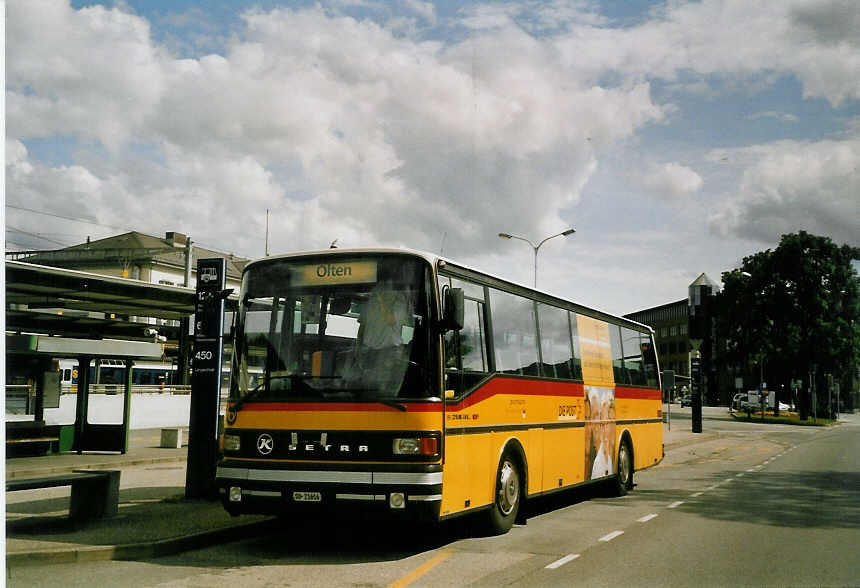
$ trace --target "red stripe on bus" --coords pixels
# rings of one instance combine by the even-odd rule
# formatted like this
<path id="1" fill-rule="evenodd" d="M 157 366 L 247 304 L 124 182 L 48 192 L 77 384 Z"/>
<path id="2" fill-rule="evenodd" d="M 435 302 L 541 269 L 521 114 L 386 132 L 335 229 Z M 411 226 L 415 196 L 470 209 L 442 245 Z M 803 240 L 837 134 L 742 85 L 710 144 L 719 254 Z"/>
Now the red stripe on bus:
<path id="1" fill-rule="evenodd" d="M 467 408 L 496 395 L 515 395 L 578 397 L 584 397 L 584 385 L 580 383 L 516 378 L 494 377 L 458 403 L 448 405 L 448 410 L 457 411 Z M 244 406 L 242 411 L 316 411 L 361 412 L 398 411 L 397 408 L 374 402 L 360 403 L 322 403 L 270 402 L 260 403 L 254 402 Z M 661 394 L 659 389 L 615 387 L 615 397 L 621 399 L 636 399 L 661 400 Z M 441 405 L 437 403 L 403 403 L 409 412 L 432 412 L 441 411 Z"/>
<path id="2" fill-rule="evenodd" d="M 338 402 L 322 403 L 300 402 L 271 402 L 259 403 L 255 402 L 246 404 L 242 408 L 243 412 L 289 411 L 346 412 L 371 412 L 388 411 L 401 412 L 398 408 L 375 402 L 359 403 L 345 403 Z M 441 403 L 435 403 L 401 403 L 406 407 L 408 412 L 441 412 Z"/>
<path id="3" fill-rule="evenodd" d="M 662 399 L 660 389 L 638 388 L 616 387 L 615 392 L 616 399 L 635 399 L 658 400 Z"/>
<path id="4" fill-rule="evenodd" d="M 458 411 L 483 401 L 495 395 L 521 395 L 544 396 L 584 397 L 584 384 L 573 382 L 567 382 L 498 377 L 494 377 L 483 386 L 474 391 L 460 402 L 449 406 L 449 410 Z"/>

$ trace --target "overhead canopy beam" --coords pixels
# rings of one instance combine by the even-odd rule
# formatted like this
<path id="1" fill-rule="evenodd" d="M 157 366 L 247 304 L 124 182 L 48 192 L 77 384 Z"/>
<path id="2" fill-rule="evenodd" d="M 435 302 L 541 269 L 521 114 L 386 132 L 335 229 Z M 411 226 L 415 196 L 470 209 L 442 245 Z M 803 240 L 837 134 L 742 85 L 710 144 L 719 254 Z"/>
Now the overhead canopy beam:
<path id="1" fill-rule="evenodd" d="M 52 303 L 54 307 L 78 310 L 102 312 L 108 314 L 136 314 L 142 316 L 175 320 L 194 313 L 194 288 L 147 283 L 136 280 L 99 275 L 90 273 L 13 261 L 6 261 L 6 304 L 35 304 L 41 307 Z"/>
<path id="2" fill-rule="evenodd" d="M 137 317 L 170 321 L 179 321 L 193 314 L 195 307 L 195 290 L 187 287 L 148 283 L 136 280 L 7 260 L 6 265 L 6 330 L 50 334 L 86 338 L 130 338 L 146 340 L 147 321 L 130 322 L 127 317 Z M 155 326 L 161 335 L 174 339 L 178 336 L 179 327 L 161 323 Z M 234 294 L 226 301 L 228 310 L 236 310 L 238 297 Z M 99 313 L 92 316 L 83 313 Z"/>
<path id="3" fill-rule="evenodd" d="M 78 339 L 63 337 L 53 337 L 41 335 L 6 335 L 6 352 L 11 354 L 42 355 L 57 358 L 75 358 L 83 356 L 94 358 L 160 360 L 163 355 L 163 345 L 156 343 L 136 341 Z"/>

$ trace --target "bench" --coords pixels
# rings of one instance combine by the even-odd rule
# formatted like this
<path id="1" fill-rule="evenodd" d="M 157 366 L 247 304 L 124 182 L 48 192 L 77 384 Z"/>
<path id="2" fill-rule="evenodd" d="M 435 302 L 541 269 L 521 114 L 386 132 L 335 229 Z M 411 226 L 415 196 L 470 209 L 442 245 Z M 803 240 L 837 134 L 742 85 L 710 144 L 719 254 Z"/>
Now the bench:
<path id="1" fill-rule="evenodd" d="M 57 426 L 46 426 L 44 421 L 27 421 L 19 422 L 13 421 L 6 423 L 6 444 L 7 456 L 28 455 L 41 455 L 49 453 L 59 445 L 59 431 Z"/>
<path id="2" fill-rule="evenodd" d="M 11 439 L 7 439 L 6 442 L 7 445 L 21 444 L 32 443 L 50 443 L 59 441 L 59 436 L 46 436 L 44 437 L 23 438 Z"/>
<path id="3" fill-rule="evenodd" d="M 70 519 L 77 521 L 105 518 L 117 515 L 118 509 L 120 470 L 76 470 L 71 473 L 44 477 L 6 480 L 6 492 L 65 486 L 71 486 Z"/>

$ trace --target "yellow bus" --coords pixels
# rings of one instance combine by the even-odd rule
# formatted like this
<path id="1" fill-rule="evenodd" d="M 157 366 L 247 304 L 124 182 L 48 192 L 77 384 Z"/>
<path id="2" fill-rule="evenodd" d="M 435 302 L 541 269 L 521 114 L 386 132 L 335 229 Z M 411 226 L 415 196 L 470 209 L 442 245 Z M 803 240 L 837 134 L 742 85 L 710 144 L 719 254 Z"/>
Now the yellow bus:
<path id="1" fill-rule="evenodd" d="M 662 409 L 658 369 L 652 330 L 647 326 L 585 307 L 427 253 L 397 249 L 332 249 L 260 259 L 245 267 L 234 334 L 233 374 L 215 483 L 230 514 L 308 512 L 314 509 L 385 513 L 416 520 L 437 521 L 481 510 L 494 533 L 509 531 L 527 499 L 599 481 L 621 494 L 633 487 L 633 473 L 662 460 Z"/>

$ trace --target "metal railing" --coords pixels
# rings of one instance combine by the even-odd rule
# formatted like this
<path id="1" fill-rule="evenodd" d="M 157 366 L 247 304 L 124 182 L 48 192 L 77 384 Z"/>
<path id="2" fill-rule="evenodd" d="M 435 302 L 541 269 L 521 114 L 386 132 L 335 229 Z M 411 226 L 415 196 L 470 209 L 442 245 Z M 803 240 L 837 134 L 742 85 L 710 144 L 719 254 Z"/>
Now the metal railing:
<path id="1" fill-rule="evenodd" d="M 162 385 L 158 384 L 150 385 L 143 385 L 133 384 L 131 390 L 132 394 L 171 394 L 186 395 L 191 393 L 191 385 Z M 125 388 L 125 384 L 90 384 L 90 394 L 105 394 L 112 395 L 124 393 Z M 77 394 L 77 384 L 70 385 L 63 385 L 62 390 L 62 394 Z"/>

